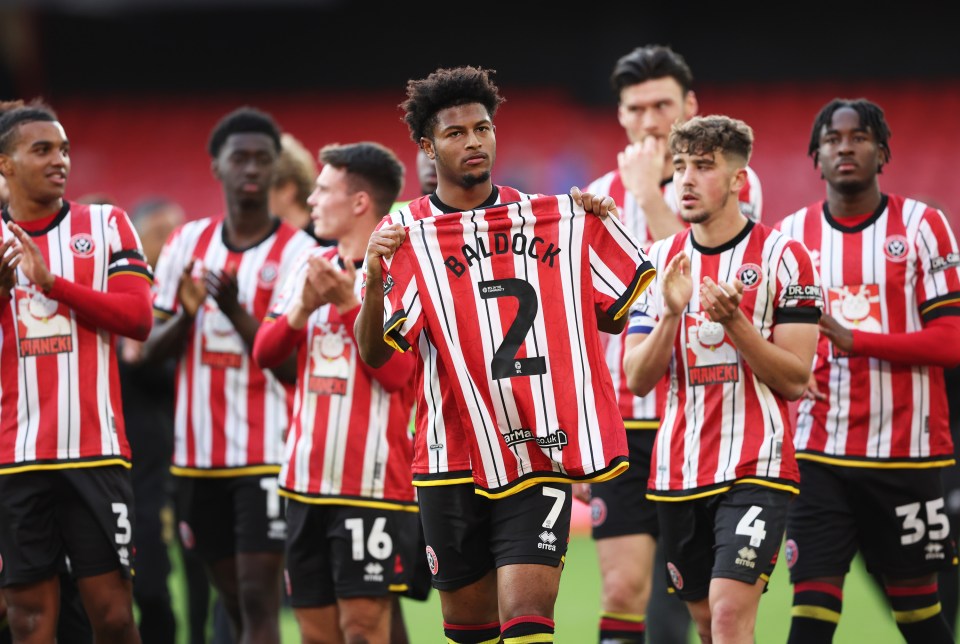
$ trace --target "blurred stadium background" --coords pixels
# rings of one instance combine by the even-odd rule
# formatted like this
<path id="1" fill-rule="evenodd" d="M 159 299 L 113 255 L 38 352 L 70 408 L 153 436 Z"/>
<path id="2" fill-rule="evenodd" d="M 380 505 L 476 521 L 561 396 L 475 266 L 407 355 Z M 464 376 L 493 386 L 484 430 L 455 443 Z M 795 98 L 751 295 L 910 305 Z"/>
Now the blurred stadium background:
<path id="1" fill-rule="evenodd" d="M 243 103 L 271 112 L 282 126 L 314 150 L 327 143 L 373 139 L 392 147 L 411 170 L 403 198 L 416 196 L 412 172 L 415 150 L 398 111 L 407 78 L 420 78 L 441 65 L 475 64 L 495 69 L 506 102 L 497 118 L 499 151 L 494 180 L 534 192 L 565 192 L 573 184 L 583 185 L 611 167 L 625 140 L 615 118 L 615 98 L 606 80 L 616 58 L 641 43 L 663 42 L 683 53 L 692 67 L 702 113 L 724 113 L 746 120 L 757 132 L 753 163 L 763 182 L 765 220 L 770 222 L 823 195 L 822 186 L 805 153 L 815 110 L 835 96 L 865 96 L 884 106 L 892 127 L 893 160 L 881 179 L 883 188 L 924 198 L 943 207 L 955 219 L 960 211 L 960 183 L 950 159 L 960 133 L 960 52 L 952 23 L 941 16 L 945 5 L 924 1 L 857 3 L 840 9 L 822 1 L 752 12 L 751 4 L 705 6 L 593 1 L 570 13 L 550 3 L 501 3 L 375 2 L 352 0 L 0 0 L 0 97 L 44 97 L 57 109 L 73 143 L 74 166 L 68 194 L 106 193 L 126 208 L 145 195 L 162 193 L 182 203 L 192 218 L 220 211 L 219 186 L 211 179 L 205 145 L 210 128 L 222 114 Z"/>
<path id="2" fill-rule="evenodd" d="M 376 140 L 394 149 L 409 170 L 402 198 L 416 197 L 415 151 L 397 106 L 403 99 L 406 79 L 423 77 L 439 66 L 470 64 L 492 68 L 507 102 L 497 116 L 498 152 L 494 181 L 537 192 L 566 192 L 572 184 L 582 186 L 612 167 L 626 140 L 616 120 L 616 99 L 606 80 L 616 58 L 642 43 L 666 43 L 685 55 L 693 70 L 702 113 L 722 113 L 746 120 L 757 133 L 753 165 L 762 180 L 764 221 L 770 223 L 823 195 L 823 186 L 806 155 L 811 123 L 818 108 L 832 98 L 865 96 L 885 108 L 892 131 L 892 161 L 881 176 L 882 189 L 921 198 L 944 209 L 957 228 L 960 221 L 960 184 L 952 158 L 960 137 L 960 52 L 953 22 L 943 17 L 946 5 L 931 2 L 830 4 L 823 2 L 782 5 L 725 4 L 708 7 L 671 3 L 590 1 L 571 13 L 550 3 L 461 3 L 325 0 L 0 0 L 0 99 L 42 97 L 56 109 L 73 144 L 73 167 L 67 197 L 101 193 L 128 210 L 146 196 L 164 195 L 181 203 L 191 218 L 221 213 L 221 194 L 210 173 L 205 141 L 212 126 L 226 112 L 244 103 L 268 111 L 313 152 L 326 143 Z M 558 643 L 594 641 L 600 582 L 582 505 L 558 607 Z M 838 642 L 899 642 L 896 630 L 863 573 L 851 577 Z M 777 570 L 769 597 L 762 603 L 758 642 L 786 640 L 789 594 L 785 570 Z M 436 641 L 439 609 L 435 594 L 428 605 L 404 602 L 414 642 Z M 286 614 L 285 641 L 296 642 L 296 627 Z M 182 616 L 182 580 L 171 580 Z"/>

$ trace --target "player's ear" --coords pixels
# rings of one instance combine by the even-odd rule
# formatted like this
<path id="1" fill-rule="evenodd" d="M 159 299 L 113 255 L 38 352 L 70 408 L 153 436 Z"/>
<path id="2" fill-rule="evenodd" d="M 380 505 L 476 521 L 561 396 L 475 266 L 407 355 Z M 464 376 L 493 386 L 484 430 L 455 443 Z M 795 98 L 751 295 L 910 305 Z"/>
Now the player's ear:
<path id="1" fill-rule="evenodd" d="M 217 181 L 222 181 L 222 177 L 219 170 L 218 161 L 217 157 L 211 160 L 211 172 Z"/>
<path id="2" fill-rule="evenodd" d="M 355 215 L 360 215 L 371 209 L 373 205 L 371 195 L 367 192 L 362 190 L 354 193 L 353 198 L 354 200 L 353 207 Z"/>
<path id="3" fill-rule="evenodd" d="M 694 91 L 693 90 L 689 90 L 684 97 L 683 104 L 683 109 L 685 117 L 685 121 L 695 116 L 698 112 L 699 107 L 698 100 Z"/>
<path id="4" fill-rule="evenodd" d="M 436 152 L 433 141 L 427 137 L 421 137 L 420 142 L 420 147 L 431 160 L 434 161 L 436 160 Z"/>

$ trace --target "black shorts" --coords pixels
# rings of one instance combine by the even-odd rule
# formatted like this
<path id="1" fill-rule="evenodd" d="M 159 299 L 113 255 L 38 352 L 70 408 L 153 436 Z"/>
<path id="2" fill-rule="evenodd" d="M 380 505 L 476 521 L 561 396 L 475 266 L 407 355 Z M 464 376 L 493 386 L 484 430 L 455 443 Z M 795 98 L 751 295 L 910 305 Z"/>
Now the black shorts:
<path id="1" fill-rule="evenodd" d="M 134 548 L 134 520 L 132 487 L 128 470 L 121 466 L 28 471 L 0 476 L 0 587 L 33 583 L 54 577 L 60 572 L 65 556 L 69 559 L 71 572 L 76 577 L 91 577 L 116 570 L 129 579 Z"/>
<path id="2" fill-rule="evenodd" d="M 953 561 L 955 548 L 952 542 L 942 489 L 940 468 L 914 469 L 843 467 L 803 459 L 799 461 L 801 477 L 800 495 L 791 506 L 787 526 L 786 556 L 792 583 L 820 577 L 845 575 L 858 549 L 862 552 L 868 571 L 894 578 L 916 578 L 950 567 Z"/>
<path id="3" fill-rule="evenodd" d="M 535 485 L 506 497 L 491 499 L 475 493 L 473 484 L 425 486 L 417 488 L 426 545 L 426 556 L 432 575 L 433 587 L 445 591 L 458 589 L 477 581 L 494 568 L 512 564 L 542 564 L 556 567 L 562 562 L 569 540 L 572 499 L 571 485 L 567 483 L 548 483 Z"/>
<path id="4" fill-rule="evenodd" d="M 598 539 L 637 534 L 649 534 L 655 537 L 659 534 L 656 503 L 646 498 L 652 451 L 656 436 L 656 431 L 644 429 L 627 430 L 630 466 L 625 472 L 614 478 L 604 482 L 590 484 L 591 496 L 590 506 L 593 539 Z"/>
<path id="5" fill-rule="evenodd" d="M 287 508 L 289 535 L 286 544 L 286 584 L 292 607 L 299 608 L 325 606 L 335 603 L 338 598 L 381 597 L 393 592 L 404 592 L 409 586 L 408 580 L 413 571 L 415 541 L 405 540 L 402 535 L 416 533 L 418 521 L 416 512 L 344 505 L 310 504 L 291 499 Z"/>
<path id="6" fill-rule="evenodd" d="M 431 571 L 426 555 L 426 542 L 422 524 L 418 513 L 416 517 L 416 527 L 402 534 L 401 538 L 406 542 L 406 546 L 412 554 L 412 566 L 408 578 L 409 588 L 401 595 L 415 600 L 424 601 L 428 599 L 431 587 Z"/>
<path id="7" fill-rule="evenodd" d="M 283 552 L 287 532 L 285 517 L 286 502 L 278 493 L 278 480 L 275 474 L 229 477 L 177 477 L 177 508 L 180 537 L 184 547 L 195 552 L 203 561 L 210 563 L 244 553 Z"/>
<path id="8" fill-rule="evenodd" d="M 664 549 L 669 584 L 684 601 L 697 601 L 708 597 L 711 578 L 733 579 L 754 585 L 759 578 L 770 579 L 783 538 L 788 504 L 794 494 L 755 484 L 737 484 L 726 492 L 687 501 L 661 502 L 657 503 L 661 532 L 660 546 Z"/>

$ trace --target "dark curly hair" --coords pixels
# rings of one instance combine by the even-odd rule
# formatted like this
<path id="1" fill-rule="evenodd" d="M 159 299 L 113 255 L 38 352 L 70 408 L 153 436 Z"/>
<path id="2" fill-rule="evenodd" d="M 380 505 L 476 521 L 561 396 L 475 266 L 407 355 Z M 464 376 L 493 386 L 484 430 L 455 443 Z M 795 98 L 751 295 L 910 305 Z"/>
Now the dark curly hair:
<path id="1" fill-rule="evenodd" d="M 475 103 L 483 104 L 492 120 L 504 98 L 499 95 L 499 90 L 490 77 L 496 71 L 470 66 L 464 66 L 455 68 L 439 68 L 424 79 L 407 81 L 407 99 L 398 106 L 405 111 L 404 119 L 410 131 L 412 140 L 419 145 L 421 138 L 430 138 L 437 123 L 437 115 L 441 110 L 451 107 Z"/>
<path id="2" fill-rule="evenodd" d="M 852 99 L 835 98 L 821 109 L 814 120 L 808 150 L 808 154 L 817 168 L 820 143 L 820 136 L 823 128 L 831 126 L 833 114 L 841 108 L 849 108 L 855 111 L 859 116 L 861 127 L 873 133 L 879 148 L 885 152 L 888 163 L 891 156 L 889 141 L 891 134 L 882 109 L 874 103 L 864 98 Z M 882 172 L 882 163 L 879 168 Z"/>
<path id="3" fill-rule="evenodd" d="M 223 117 L 215 126 L 211 133 L 208 143 L 208 151 L 213 158 L 217 158 L 229 135 L 240 133 L 254 133 L 265 134 L 273 141 L 275 152 L 279 154 L 281 150 L 281 134 L 278 126 L 270 115 L 251 107 L 241 107 Z"/>

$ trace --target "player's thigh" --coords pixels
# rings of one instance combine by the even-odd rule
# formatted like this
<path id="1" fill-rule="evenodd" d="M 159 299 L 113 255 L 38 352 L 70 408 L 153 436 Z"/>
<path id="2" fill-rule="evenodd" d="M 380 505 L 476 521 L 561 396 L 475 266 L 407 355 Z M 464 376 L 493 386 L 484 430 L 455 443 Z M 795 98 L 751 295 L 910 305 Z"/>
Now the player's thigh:
<path id="1" fill-rule="evenodd" d="M 490 548 L 490 501 L 475 493 L 472 484 L 448 485 L 426 486 L 418 488 L 418 500 L 421 522 L 424 533 L 426 561 L 431 573 L 433 587 L 443 591 L 454 591 L 468 586 L 485 577 L 495 567 Z"/>
<path id="2" fill-rule="evenodd" d="M 177 477 L 176 503 L 179 520 L 179 533 L 183 547 L 194 553 L 208 566 L 216 562 L 233 558 L 236 553 L 235 526 L 236 521 L 230 478 Z"/>
<path id="3" fill-rule="evenodd" d="M 127 580 L 131 579 L 131 566 L 135 545 L 134 503 L 132 487 L 128 470 L 119 466 L 110 466 L 61 471 L 61 475 L 66 482 L 65 489 L 66 498 L 62 498 L 59 512 L 62 535 L 72 574 L 79 578 L 99 576 L 118 570 L 121 578 Z"/>
<path id="4" fill-rule="evenodd" d="M 800 494 L 788 504 L 785 555 L 792 583 L 815 578 L 845 576 L 856 553 L 859 542 L 859 533 L 850 484 L 846 478 L 852 468 L 843 468 L 805 460 L 798 460 L 800 471 Z"/>
<path id="5" fill-rule="evenodd" d="M 327 515 L 330 507 L 290 500 L 287 507 L 288 533 L 285 550 L 285 575 L 286 587 L 291 606 L 297 609 L 316 609 L 334 607 L 333 623 L 338 624 L 331 558 L 331 545 L 327 535 Z M 323 618 L 323 611 L 307 610 L 298 614 L 298 621 L 305 619 L 312 621 Z"/>
<path id="6" fill-rule="evenodd" d="M 714 561 L 714 526 L 712 509 L 716 503 L 715 497 L 697 499 L 657 502 L 660 531 L 659 545 L 663 550 L 668 585 L 684 602 L 695 602 L 707 599 Z"/>
<path id="7" fill-rule="evenodd" d="M 862 482 L 857 488 L 857 520 L 861 530 L 861 547 L 868 570 L 896 579 L 913 579 L 951 568 L 955 553 L 939 470 L 933 469 L 896 469 L 856 472 Z"/>
<path id="8" fill-rule="evenodd" d="M 306 644 L 340 644 L 344 642 L 339 624 L 339 613 L 337 605 L 333 603 L 325 606 L 303 607 L 293 606 L 294 614 L 297 621 L 301 636 L 301 643 Z"/>
<path id="9" fill-rule="evenodd" d="M 592 537 L 599 541 L 608 538 L 627 535 L 648 534 L 656 538 L 659 532 L 655 502 L 646 498 L 652 447 L 656 433 L 648 430 L 632 430 L 628 432 L 630 466 L 625 472 L 605 482 L 591 484 L 591 513 Z"/>
<path id="10" fill-rule="evenodd" d="M 714 553 L 715 557 L 712 577 L 739 581 L 750 587 L 756 587 L 758 580 L 768 581 L 774 569 L 785 530 L 788 505 L 793 497 L 792 493 L 759 485 L 739 484 L 720 496 L 714 519 L 715 543 Z M 743 590 L 752 597 L 752 591 Z"/>
<path id="11" fill-rule="evenodd" d="M 55 472 L 40 471 L 0 475 L 0 587 L 38 583 L 57 576 L 63 553 L 63 545 L 57 519 L 57 501 L 60 495 L 60 480 Z"/>

